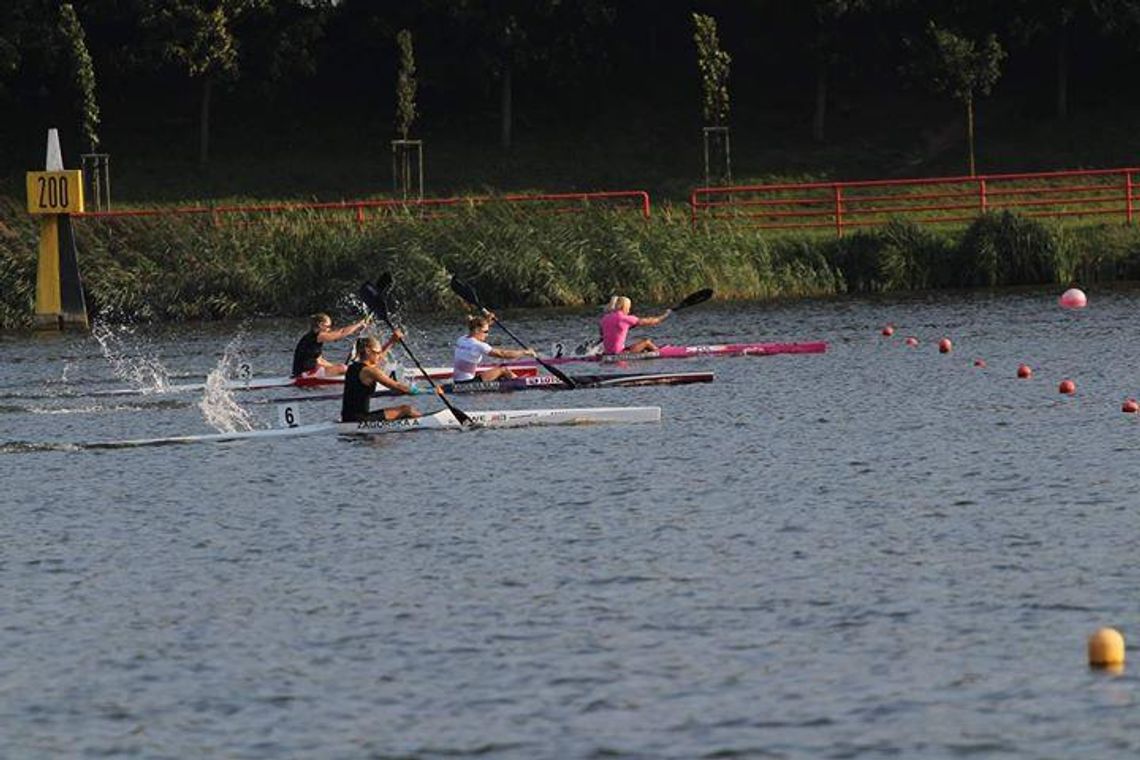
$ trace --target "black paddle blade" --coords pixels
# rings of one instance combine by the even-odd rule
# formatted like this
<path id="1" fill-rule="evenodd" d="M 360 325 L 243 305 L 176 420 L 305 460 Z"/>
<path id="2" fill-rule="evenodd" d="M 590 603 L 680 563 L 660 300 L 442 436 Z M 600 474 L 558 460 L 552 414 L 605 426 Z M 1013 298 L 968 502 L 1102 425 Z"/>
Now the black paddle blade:
<path id="1" fill-rule="evenodd" d="M 387 320 L 388 314 L 384 296 L 382 291 L 374 284 L 370 281 L 362 284 L 358 292 L 359 296 L 366 306 L 377 316 L 382 320 Z"/>
<path id="2" fill-rule="evenodd" d="M 376 287 L 379 292 L 386 295 L 392 286 L 393 282 L 393 275 L 389 272 L 385 271 L 376 279 Z"/>
<path id="3" fill-rule="evenodd" d="M 450 282 L 451 289 L 461 298 L 470 304 L 483 309 L 483 307 L 474 288 L 453 275 Z"/>
<path id="4" fill-rule="evenodd" d="M 670 308 L 673 312 L 682 309 L 701 303 L 708 300 L 713 296 L 714 292 L 712 288 L 707 288 L 695 292 L 686 297 L 677 304 Z"/>

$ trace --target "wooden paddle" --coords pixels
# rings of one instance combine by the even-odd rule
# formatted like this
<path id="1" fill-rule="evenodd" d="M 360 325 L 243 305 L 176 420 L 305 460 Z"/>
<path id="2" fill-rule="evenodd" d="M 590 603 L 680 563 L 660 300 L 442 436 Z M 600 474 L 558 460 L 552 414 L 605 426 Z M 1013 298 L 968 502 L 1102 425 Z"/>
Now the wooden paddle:
<path id="1" fill-rule="evenodd" d="M 486 312 L 491 312 L 480 301 L 474 288 L 460 280 L 457 276 L 453 276 L 450 283 L 451 289 L 465 301 Z M 573 379 L 555 367 L 536 356 L 535 360 L 553 375 L 570 388 L 578 387 Z M 500 325 L 505 333 L 524 348 L 530 348 L 514 334 L 496 317 L 495 321 Z"/>
<path id="2" fill-rule="evenodd" d="M 397 331 L 390 318 L 387 307 L 385 293 L 390 287 L 392 283 L 392 275 L 386 272 L 381 275 L 377 284 L 366 282 L 361 286 L 359 293 L 360 298 L 372 312 L 380 317 L 395 334 Z M 437 393 L 439 397 L 461 425 L 469 426 L 474 424 L 468 415 L 453 405 L 442 393 Z M 420 372 L 438 392 L 438 388 L 404 340 L 400 337 L 399 342 Z"/>

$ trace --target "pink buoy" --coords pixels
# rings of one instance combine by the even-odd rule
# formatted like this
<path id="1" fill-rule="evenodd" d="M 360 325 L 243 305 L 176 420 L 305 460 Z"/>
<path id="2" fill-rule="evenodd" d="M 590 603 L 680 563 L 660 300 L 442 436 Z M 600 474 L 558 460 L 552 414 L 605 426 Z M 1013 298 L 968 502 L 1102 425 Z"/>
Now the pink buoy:
<path id="1" fill-rule="evenodd" d="M 1059 391 L 1060 393 L 1069 395 L 1074 394 L 1076 389 L 1075 384 L 1072 380 L 1066 379 L 1060 382 L 1059 387 Z"/>
<path id="2" fill-rule="evenodd" d="M 1018 366 L 1017 371 L 1017 377 L 1021 379 L 1028 379 L 1032 377 L 1032 371 L 1030 367 L 1023 363 Z"/>
<path id="3" fill-rule="evenodd" d="M 1085 293 L 1081 290 L 1077 288 L 1070 288 L 1063 293 L 1059 299 L 1059 303 L 1062 308 L 1069 309 L 1075 309 L 1084 308 L 1087 304 L 1087 298 Z"/>
<path id="4" fill-rule="evenodd" d="M 949 353 L 952 349 L 952 343 L 949 338 L 944 338 L 939 341 L 938 348 L 941 353 Z"/>

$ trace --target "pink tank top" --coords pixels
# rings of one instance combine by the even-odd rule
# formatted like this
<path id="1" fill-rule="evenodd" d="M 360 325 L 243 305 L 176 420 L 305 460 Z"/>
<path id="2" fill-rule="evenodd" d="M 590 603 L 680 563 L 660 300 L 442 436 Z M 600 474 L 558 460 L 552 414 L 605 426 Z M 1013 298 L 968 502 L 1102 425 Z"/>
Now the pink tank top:
<path id="1" fill-rule="evenodd" d="M 607 354 L 616 354 L 624 350 L 629 329 L 639 323 L 638 317 L 616 310 L 603 315 L 600 324 L 603 342 L 603 351 Z"/>

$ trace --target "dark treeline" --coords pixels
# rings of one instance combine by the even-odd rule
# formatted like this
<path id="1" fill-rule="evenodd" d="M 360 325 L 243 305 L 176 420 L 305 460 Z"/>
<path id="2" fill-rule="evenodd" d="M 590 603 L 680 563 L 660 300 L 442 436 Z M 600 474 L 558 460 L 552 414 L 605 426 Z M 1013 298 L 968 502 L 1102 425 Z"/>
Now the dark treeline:
<path id="1" fill-rule="evenodd" d="M 853 115 L 877 114 L 881 124 L 925 129 L 927 142 L 937 142 L 939 129 L 956 129 L 963 116 L 949 97 L 932 94 L 930 76 L 920 66 L 933 23 L 971 41 L 994 35 L 1006 55 L 988 104 L 1031 120 L 1065 120 L 1087 109 L 1108 108 L 1133 94 L 1140 41 L 1140 0 L 1011 0 L 969 3 L 936 0 L 447 0 L 74 0 L 72 4 L 95 78 L 94 105 L 83 102 L 74 35 L 61 20 L 63 4 L 52 0 L 8 0 L 0 19 L 0 172 L 12 178 L 42 163 L 45 129 L 59 126 L 68 159 L 91 149 L 92 137 L 122 165 L 153 158 L 204 165 L 260 156 L 303 156 L 367 142 L 379 157 L 396 134 L 397 33 L 409 29 L 414 47 L 418 115 L 409 133 L 425 140 L 436 167 L 443 163 L 431 146 L 450 145 L 456 154 L 490 154 L 510 169 L 510 156 L 536 134 L 575 133 L 585 154 L 612 138 L 667 154 L 673 145 L 661 135 L 681 134 L 694 144 L 702 124 L 692 13 L 711 15 L 717 21 L 721 47 L 730 55 L 731 126 L 744 151 L 750 139 L 764 147 L 777 131 L 782 141 L 809 146 L 836 141 Z M 613 168 L 594 181 L 631 181 Z"/>

